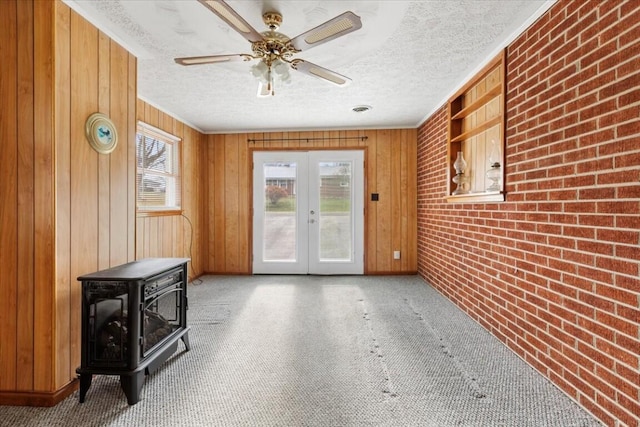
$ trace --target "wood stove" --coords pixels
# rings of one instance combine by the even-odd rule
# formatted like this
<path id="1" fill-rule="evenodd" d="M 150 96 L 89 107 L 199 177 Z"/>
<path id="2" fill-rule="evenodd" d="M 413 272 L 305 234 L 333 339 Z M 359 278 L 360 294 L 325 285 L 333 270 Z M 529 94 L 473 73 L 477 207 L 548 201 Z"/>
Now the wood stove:
<path id="1" fill-rule="evenodd" d="M 152 373 L 177 350 L 178 341 L 182 340 L 187 351 L 190 349 L 186 314 L 187 308 L 187 258 L 148 258 L 78 277 L 82 284 L 82 336 L 81 365 L 76 371 L 80 380 L 80 403 L 84 402 L 94 374 L 119 375 L 122 388 L 130 405 L 138 402 L 145 375 Z"/>

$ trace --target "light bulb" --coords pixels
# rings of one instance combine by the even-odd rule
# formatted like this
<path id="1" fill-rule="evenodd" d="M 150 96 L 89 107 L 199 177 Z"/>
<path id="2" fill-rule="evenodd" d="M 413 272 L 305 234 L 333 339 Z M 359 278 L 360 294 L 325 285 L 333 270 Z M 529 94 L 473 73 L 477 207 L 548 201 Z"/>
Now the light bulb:
<path id="1" fill-rule="evenodd" d="M 261 82 L 263 83 L 267 83 L 268 81 L 268 68 L 266 64 L 262 61 L 259 61 L 256 65 L 252 66 L 250 70 L 253 76 Z"/>
<path id="2" fill-rule="evenodd" d="M 287 67 L 285 63 L 280 60 L 278 60 L 274 62 L 273 68 L 275 72 L 279 75 L 281 75 L 286 74 L 287 70 Z"/>

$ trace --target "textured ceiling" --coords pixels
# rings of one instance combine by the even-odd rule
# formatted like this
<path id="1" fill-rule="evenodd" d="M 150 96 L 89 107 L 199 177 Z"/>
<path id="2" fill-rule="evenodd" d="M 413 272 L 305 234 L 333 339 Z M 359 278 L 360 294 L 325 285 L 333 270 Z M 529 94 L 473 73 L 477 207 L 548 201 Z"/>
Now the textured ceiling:
<path id="1" fill-rule="evenodd" d="M 249 43 L 214 14 L 195 0 L 64 0 L 67 4 L 138 57 L 138 94 L 140 98 L 205 133 L 253 132 L 257 131 L 416 127 L 436 109 L 476 71 L 553 3 L 548 0 L 441 0 L 419 1 L 232 1 L 226 2 L 259 32 L 266 30 L 261 17 L 263 12 L 276 11 L 284 15 L 280 33 L 294 37 L 348 10 L 361 17 L 363 26 L 360 30 L 300 53 L 295 56 L 350 77 L 353 83 L 346 87 L 336 87 L 326 82 L 292 70 L 289 85 L 276 85 L 274 97 L 256 98 L 257 82 L 250 72 L 251 63 L 241 62 L 184 67 L 173 62 L 175 57 L 245 53 L 251 52 Z M 365 104 L 374 107 L 371 111 L 357 114 L 351 111 L 354 106 Z"/>

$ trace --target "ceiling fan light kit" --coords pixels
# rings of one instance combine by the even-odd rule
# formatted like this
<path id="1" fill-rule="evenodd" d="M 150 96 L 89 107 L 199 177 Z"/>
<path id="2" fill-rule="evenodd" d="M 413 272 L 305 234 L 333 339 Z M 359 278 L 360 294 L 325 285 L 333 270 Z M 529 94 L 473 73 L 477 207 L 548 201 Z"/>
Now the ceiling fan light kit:
<path id="1" fill-rule="evenodd" d="M 360 17 L 349 11 L 337 16 L 322 24 L 291 39 L 285 35 L 277 31 L 282 23 L 282 16 L 279 12 L 270 11 L 263 14 L 263 21 L 269 30 L 260 34 L 223 0 L 197 0 L 224 21 L 251 43 L 252 54 L 241 54 L 221 55 L 175 58 L 176 63 L 186 66 L 258 59 L 259 63 L 253 66 L 250 71 L 258 80 L 258 97 L 275 95 L 274 83 L 276 79 L 283 83 L 288 83 L 290 79 L 287 64 L 293 69 L 303 73 L 320 79 L 338 86 L 345 86 L 351 82 L 349 78 L 333 71 L 301 59 L 294 58 L 294 54 L 345 35 L 360 29 L 362 25 Z"/>

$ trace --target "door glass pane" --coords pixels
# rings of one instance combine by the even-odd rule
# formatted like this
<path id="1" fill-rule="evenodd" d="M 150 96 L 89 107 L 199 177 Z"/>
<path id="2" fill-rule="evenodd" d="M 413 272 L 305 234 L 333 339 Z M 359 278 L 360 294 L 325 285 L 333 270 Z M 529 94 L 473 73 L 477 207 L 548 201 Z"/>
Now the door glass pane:
<path id="1" fill-rule="evenodd" d="M 296 244 L 297 240 L 297 227 L 296 223 L 297 209 L 297 166 L 295 162 L 290 163 L 279 162 L 275 163 L 263 163 L 265 181 L 264 185 L 265 193 L 263 235 L 263 261 L 276 261 L 280 262 L 287 261 L 295 262 L 297 258 Z"/>
<path id="2" fill-rule="evenodd" d="M 339 161 L 337 162 L 319 162 L 320 184 L 320 196 L 319 229 L 320 261 L 352 261 L 352 243 L 353 239 L 352 224 L 352 163 Z"/>

